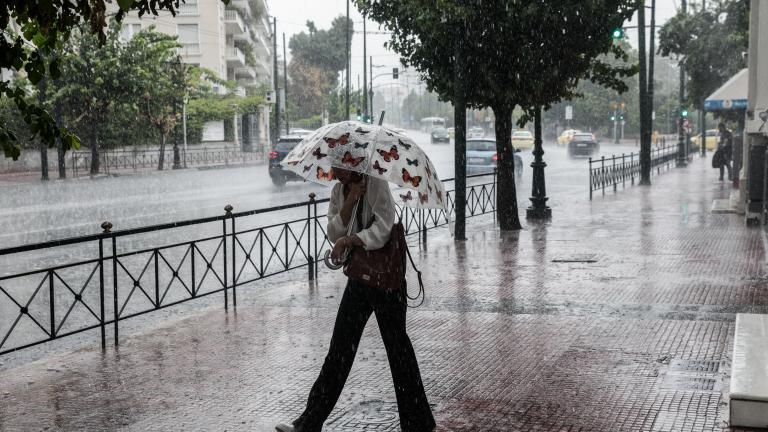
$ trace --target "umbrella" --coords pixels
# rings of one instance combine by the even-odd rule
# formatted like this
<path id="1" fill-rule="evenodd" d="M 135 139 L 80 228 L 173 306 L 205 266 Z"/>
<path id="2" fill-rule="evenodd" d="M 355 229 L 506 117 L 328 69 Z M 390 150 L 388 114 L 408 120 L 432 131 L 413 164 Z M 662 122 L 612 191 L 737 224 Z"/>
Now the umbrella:
<path id="1" fill-rule="evenodd" d="M 447 210 L 447 202 L 445 190 L 432 163 L 421 148 L 409 137 L 388 128 L 354 121 L 345 121 L 321 127 L 298 144 L 281 162 L 284 168 L 293 172 L 305 179 L 324 184 L 330 184 L 334 181 L 333 168 L 341 168 L 361 173 L 390 182 L 403 188 L 396 196 L 395 200 L 412 207 Z"/>

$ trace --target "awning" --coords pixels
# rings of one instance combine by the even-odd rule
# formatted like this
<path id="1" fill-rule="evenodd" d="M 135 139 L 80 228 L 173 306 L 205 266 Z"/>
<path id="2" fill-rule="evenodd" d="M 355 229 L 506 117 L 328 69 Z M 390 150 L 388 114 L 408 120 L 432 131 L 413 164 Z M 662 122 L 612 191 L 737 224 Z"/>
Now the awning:
<path id="1" fill-rule="evenodd" d="M 748 85 L 748 70 L 746 67 L 736 74 L 705 100 L 705 110 L 710 111 L 747 109 Z"/>

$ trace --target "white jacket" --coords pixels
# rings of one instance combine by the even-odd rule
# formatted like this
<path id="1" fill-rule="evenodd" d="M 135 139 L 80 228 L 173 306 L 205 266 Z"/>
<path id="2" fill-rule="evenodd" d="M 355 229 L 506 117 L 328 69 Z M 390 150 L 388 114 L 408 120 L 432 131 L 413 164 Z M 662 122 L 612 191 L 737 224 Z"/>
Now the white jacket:
<path id="1" fill-rule="evenodd" d="M 375 216 L 373 224 L 367 229 L 358 228 L 355 215 L 353 214 L 350 221 L 353 225 L 352 233 L 356 233 L 363 243 L 366 250 L 374 250 L 382 248 L 390 238 L 391 230 L 395 220 L 395 208 L 388 183 L 381 179 L 366 177 L 367 186 L 363 201 L 362 218 L 364 225 Z M 343 225 L 340 211 L 344 203 L 343 184 L 337 183 L 332 190 L 329 206 L 327 232 L 329 240 L 335 243 L 340 238 L 347 235 L 349 225 Z"/>

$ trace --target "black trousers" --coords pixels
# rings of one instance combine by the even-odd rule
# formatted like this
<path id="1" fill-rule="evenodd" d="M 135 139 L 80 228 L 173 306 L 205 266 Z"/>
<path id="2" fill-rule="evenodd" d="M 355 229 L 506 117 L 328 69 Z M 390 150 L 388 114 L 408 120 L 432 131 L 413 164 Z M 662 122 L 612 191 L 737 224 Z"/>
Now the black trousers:
<path id="1" fill-rule="evenodd" d="M 402 292 L 389 293 L 349 280 L 342 298 L 335 323 L 329 350 L 319 375 L 310 392 L 306 409 L 300 417 L 293 422 L 298 432 L 312 432 L 321 431 L 324 422 L 332 411 L 341 393 L 352 366 L 363 331 L 371 314 L 375 313 L 377 321 L 385 347 L 394 383 L 402 432 L 419 432 L 432 431 L 436 425 L 426 396 L 412 344 L 406 332 L 406 306 Z"/>

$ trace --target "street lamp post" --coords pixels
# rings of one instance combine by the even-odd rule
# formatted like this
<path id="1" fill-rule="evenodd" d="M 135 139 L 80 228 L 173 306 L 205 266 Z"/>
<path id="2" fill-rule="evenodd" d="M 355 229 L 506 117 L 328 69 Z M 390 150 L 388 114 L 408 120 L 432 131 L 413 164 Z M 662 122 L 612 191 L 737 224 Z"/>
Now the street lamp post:
<path id="1" fill-rule="evenodd" d="M 533 171 L 532 195 L 530 199 L 532 205 L 526 210 L 526 219 L 533 219 L 544 220 L 552 218 L 551 209 L 546 203 L 548 199 L 546 195 L 545 178 L 545 173 L 544 169 L 547 165 L 543 160 L 543 153 L 541 131 L 541 107 L 536 107 L 534 119 L 534 162 L 530 163 Z"/>
<path id="2" fill-rule="evenodd" d="M 183 102 L 182 111 L 183 141 L 184 152 L 183 155 L 183 167 L 187 169 L 186 153 L 187 155 L 187 120 L 186 109 L 188 101 L 188 97 L 185 95 Z"/>
<path id="3" fill-rule="evenodd" d="M 687 167 L 687 157 L 685 149 L 686 145 L 685 138 L 685 128 L 683 114 L 684 110 L 685 90 L 685 72 L 682 61 L 680 65 L 679 99 L 680 111 L 679 109 L 678 128 L 678 153 L 676 161 L 676 167 Z M 681 10 L 682 14 L 687 14 L 687 0 L 681 0 Z"/>

